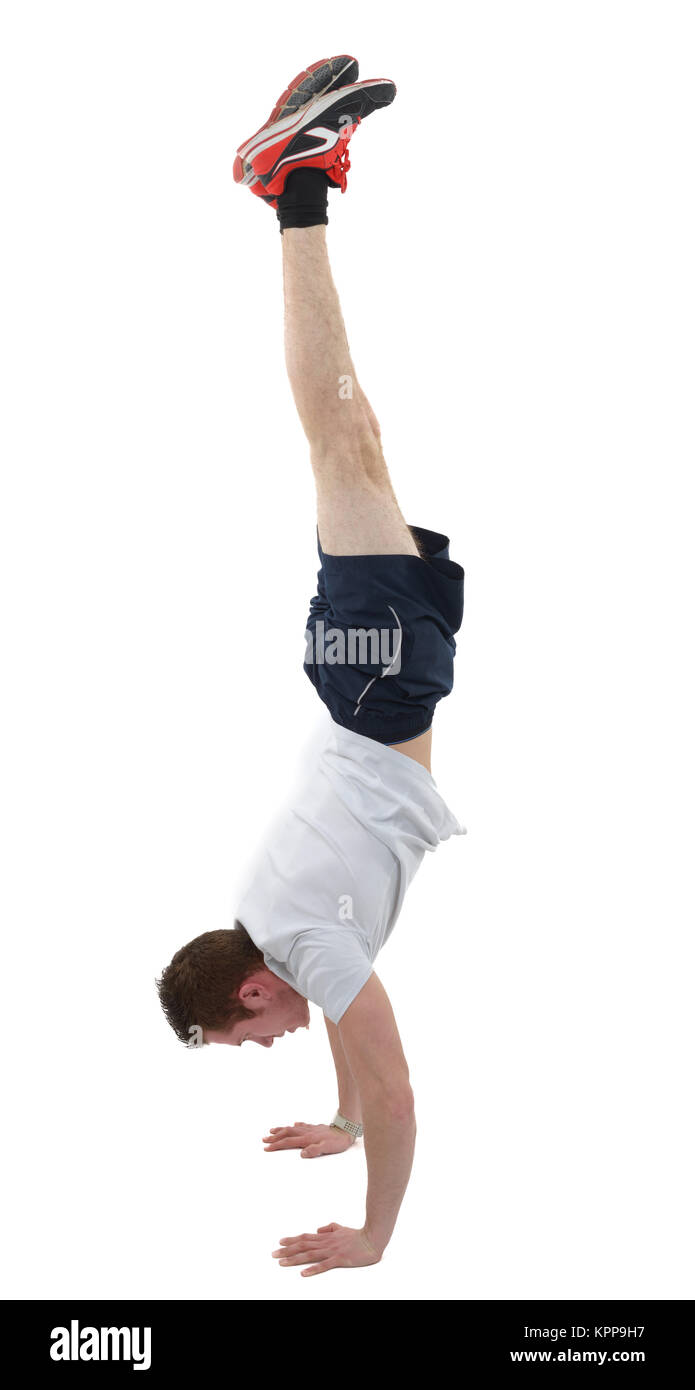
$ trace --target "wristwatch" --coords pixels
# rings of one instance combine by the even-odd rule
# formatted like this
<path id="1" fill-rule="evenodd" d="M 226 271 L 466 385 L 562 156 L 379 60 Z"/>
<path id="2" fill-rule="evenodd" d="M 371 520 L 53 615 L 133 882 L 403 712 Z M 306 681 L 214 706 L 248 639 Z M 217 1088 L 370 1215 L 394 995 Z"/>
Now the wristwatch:
<path id="1" fill-rule="evenodd" d="M 338 1111 L 337 1111 L 330 1127 L 336 1127 L 348 1133 L 355 1138 L 360 1138 L 363 1133 L 363 1128 L 362 1124 L 358 1124 L 351 1121 L 345 1117 Z"/>

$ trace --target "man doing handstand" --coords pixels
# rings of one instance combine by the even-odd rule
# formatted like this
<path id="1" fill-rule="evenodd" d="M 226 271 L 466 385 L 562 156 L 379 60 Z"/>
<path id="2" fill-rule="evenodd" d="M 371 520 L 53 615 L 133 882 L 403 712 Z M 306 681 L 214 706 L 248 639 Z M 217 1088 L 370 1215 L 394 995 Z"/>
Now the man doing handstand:
<path id="1" fill-rule="evenodd" d="M 289 84 L 264 126 L 238 149 L 234 178 L 275 210 L 280 224 L 284 278 L 286 363 L 294 399 L 309 445 L 317 495 L 319 575 L 307 622 L 305 669 L 330 715 L 325 743 L 304 786 L 266 844 L 238 910 L 234 929 L 205 932 L 178 951 L 158 982 L 161 1005 L 180 1039 L 239 1046 L 248 1041 L 269 1048 L 286 1033 L 309 1024 L 308 1000 L 322 1008 L 337 1076 L 338 1110 L 331 1124 L 274 1127 L 264 1141 L 271 1150 L 299 1148 L 305 1158 L 340 1152 L 363 1134 L 369 1179 L 364 1226 L 358 1230 L 334 1223 L 282 1241 L 274 1254 L 284 1265 L 306 1265 L 306 1275 L 378 1262 L 391 1237 L 411 1171 L 417 1125 L 408 1068 L 389 998 L 374 971 L 375 958 L 394 927 L 407 889 L 426 852 L 461 830 L 431 777 L 430 758 L 434 706 L 452 689 L 455 639 L 463 614 L 463 569 L 449 558 L 447 537 L 406 524 L 398 507 L 383 455 L 378 422 L 356 378 L 326 250 L 328 189 L 346 186 L 349 141 L 362 120 L 394 99 L 394 83 L 380 79 L 359 81 L 356 60 L 344 55 L 313 64 Z"/>

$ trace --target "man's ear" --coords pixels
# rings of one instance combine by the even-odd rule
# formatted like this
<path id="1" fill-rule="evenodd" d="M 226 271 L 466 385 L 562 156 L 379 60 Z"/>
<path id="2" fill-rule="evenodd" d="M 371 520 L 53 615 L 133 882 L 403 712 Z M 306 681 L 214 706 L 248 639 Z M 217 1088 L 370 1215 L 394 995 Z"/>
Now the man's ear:
<path id="1" fill-rule="evenodd" d="M 248 1008 L 258 1008 L 271 999 L 271 993 L 259 975 L 255 975 L 243 981 L 237 992 L 236 998 Z"/>

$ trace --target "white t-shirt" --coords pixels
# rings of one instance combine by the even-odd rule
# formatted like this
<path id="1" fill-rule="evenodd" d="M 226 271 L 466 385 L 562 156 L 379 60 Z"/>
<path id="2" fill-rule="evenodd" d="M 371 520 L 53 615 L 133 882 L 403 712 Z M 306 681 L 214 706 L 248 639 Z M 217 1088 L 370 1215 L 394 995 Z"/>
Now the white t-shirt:
<path id="1" fill-rule="evenodd" d="M 374 960 L 395 925 L 407 889 L 425 854 L 453 835 L 465 833 L 442 798 L 430 773 L 407 755 L 329 721 L 326 740 L 290 808 L 280 818 L 264 846 L 236 915 L 264 956 L 266 967 L 319 1007 L 335 1025 L 372 974 Z"/>

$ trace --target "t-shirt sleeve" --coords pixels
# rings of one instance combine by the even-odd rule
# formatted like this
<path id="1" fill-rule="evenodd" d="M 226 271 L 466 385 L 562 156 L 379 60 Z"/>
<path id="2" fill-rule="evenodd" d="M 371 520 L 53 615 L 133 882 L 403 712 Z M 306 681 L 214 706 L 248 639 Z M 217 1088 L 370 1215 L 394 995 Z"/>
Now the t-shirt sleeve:
<path id="1" fill-rule="evenodd" d="M 338 1024 L 342 1016 L 372 974 L 372 965 L 366 947 L 357 933 L 349 927 L 336 925 L 324 928 L 313 928 L 300 932 L 293 943 L 287 958 L 287 968 L 294 979 L 299 992 L 322 1009 L 331 1022 Z"/>

